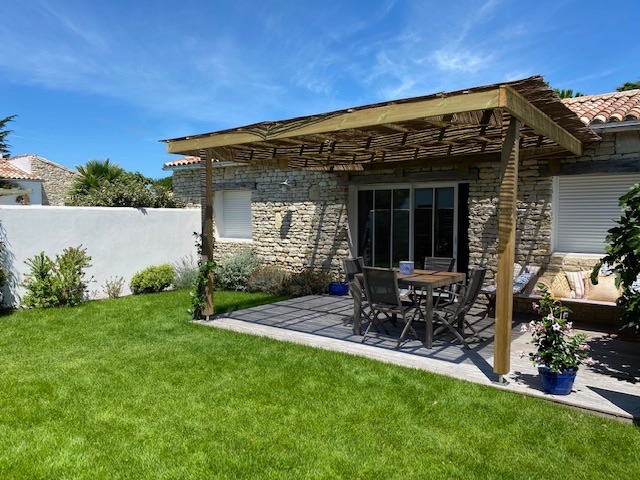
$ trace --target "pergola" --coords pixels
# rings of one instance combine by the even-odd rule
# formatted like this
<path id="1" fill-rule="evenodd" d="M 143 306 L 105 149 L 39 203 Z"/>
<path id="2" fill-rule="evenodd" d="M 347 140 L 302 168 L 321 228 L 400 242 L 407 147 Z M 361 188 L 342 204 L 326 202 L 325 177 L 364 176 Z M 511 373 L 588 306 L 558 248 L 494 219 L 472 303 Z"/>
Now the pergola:
<path id="1" fill-rule="evenodd" d="M 204 198 L 203 213 L 203 260 L 211 260 L 213 240 L 212 217 L 213 207 L 212 162 L 224 160 L 273 168 L 303 169 L 341 173 L 345 176 L 358 171 L 452 165 L 462 168 L 481 162 L 499 162 L 501 166 L 499 190 L 497 290 L 494 371 L 500 378 L 510 370 L 510 342 L 513 300 L 512 293 L 519 160 L 523 158 L 553 157 L 582 154 L 584 144 L 600 140 L 599 136 L 583 123 L 561 101 L 540 76 L 521 80 L 364 106 L 281 121 L 266 122 L 204 134 L 166 140 L 168 153 L 200 156 Z M 212 281 L 207 290 L 207 315 L 213 314 Z"/>

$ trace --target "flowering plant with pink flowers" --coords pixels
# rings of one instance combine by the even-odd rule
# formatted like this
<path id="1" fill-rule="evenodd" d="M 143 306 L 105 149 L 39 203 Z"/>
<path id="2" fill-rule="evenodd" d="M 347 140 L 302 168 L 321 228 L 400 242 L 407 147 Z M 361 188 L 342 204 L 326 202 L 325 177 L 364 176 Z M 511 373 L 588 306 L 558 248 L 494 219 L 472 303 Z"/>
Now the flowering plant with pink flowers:
<path id="1" fill-rule="evenodd" d="M 585 342 L 587 336 L 583 333 L 575 333 L 571 322 L 567 321 L 570 310 L 558 301 L 553 299 L 545 285 L 539 284 L 542 297 L 539 303 L 534 303 L 533 307 L 540 315 L 540 319 L 522 326 L 521 331 L 528 331 L 533 335 L 532 344 L 537 347 L 537 352 L 528 354 L 534 365 L 549 367 L 552 372 L 561 373 L 566 370 L 576 370 L 581 363 L 592 363 L 592 359 L 588 358 L 588 346 Z"/>

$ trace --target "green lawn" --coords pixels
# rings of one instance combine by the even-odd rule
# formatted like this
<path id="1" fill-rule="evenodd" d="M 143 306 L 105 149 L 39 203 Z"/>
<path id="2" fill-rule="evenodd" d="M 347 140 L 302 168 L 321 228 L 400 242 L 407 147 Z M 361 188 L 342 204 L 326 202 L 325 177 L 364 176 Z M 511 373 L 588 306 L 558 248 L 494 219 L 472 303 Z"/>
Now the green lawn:
<path id="1" fill-rule="evenodd" d="M 364 359 L 188 323 L 189 292 L 181 291 L 92 302 L 77 308 L 18 312 L 0 317 L 0 478 L 266 478 L 289 479 L 318 478 L 450 478 L 551 479 L 636 478 L 640 469 L 640 429 L 529 397 Z M 218 311 L 269 299 L 220 292 L 215 295 Z"/>

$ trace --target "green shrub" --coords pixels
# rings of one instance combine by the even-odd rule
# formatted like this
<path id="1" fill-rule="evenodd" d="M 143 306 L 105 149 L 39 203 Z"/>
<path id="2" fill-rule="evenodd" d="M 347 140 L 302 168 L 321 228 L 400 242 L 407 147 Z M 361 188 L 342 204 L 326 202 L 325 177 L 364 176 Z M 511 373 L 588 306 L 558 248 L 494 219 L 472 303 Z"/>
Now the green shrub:
<path id="1" fill-rule="evenodd" d="M 300 272 L 292 275 L 288 283 L 287 292 L 290 295 L 296 297 L 298 296 L 322 294 L 327 292 L 329 284 L 332 280 L 331 276 L 328 272 L 324 272 L 320 270 L 315 270 L 311 268 L 306 268 Z"/>
<path id="2" fill-rule="evenodd" d="M 133 294 L 152 293 L 160 292 L 171 286 L 175 280 L 175 273 L 173 267 L 169 264 L 164 264 L 157 266 L 152 266 L 136 273 L 132 278 L 130 285 L 131 290 Z"/>
<path id="3" fill-rule="evenodd" d="M 265 265 L 257 268 L 253 270 L 247 280 L 248 290 L 252 292 L 264 292 L 278 295 L 284 293 L 290 276 L 288 272 L 274 265 Z"/>
<path id="4" fill-rule="evenodd" d="M 226 290 L 246 290 L 248 277 L 254 269 L 262 263 L 250 248 L 243 248 L 237 252 L 227 256 L 220 261 L 215 270 L 214 275 L 215 288 Z"/>
<path id="5" fill-rule="evenodd" d="M 187 289 L 193 287 L 194 284 L 198 275 L 198 266 L 192 255 L 188 255 L 183 257 L 182 257 L 177 261 L 173 263 L 175 274 L 174 288 L 178 289 Z"/>
<path id="6" fill-rule="evenodd" d="M 127 207 L 142 208 L 146 207 L 155 208 L 181 208 L 185 206 L 185 202 L 176 196 L 161 184 L 156 184 L 150 179 L 145 177 L 138 173 L 123 172 L 116 177 L 108 180 L 98 181 L 93 185 L 84 189 L 75 188 L 70 194 L 67 200 L 67 205 L 86 206 Z"/>
<path id="7" fill-rule="evenodd" d="M 22 300 L 23 306 L 27 308 L 45 308 L 61 306 L 75 306 L 87 300 L 87 282 L 84 278 L 85 274 L 84 269 L 90 267 L 91 257 L 86 254 L 86 250 L 80 247 L 66 248 L 61 255 L 57 255 L 55 262 L 42 252 L 31 259 L 25 261 L 31 270 L 21 285 L 26 289 L 26 293 Z"/>

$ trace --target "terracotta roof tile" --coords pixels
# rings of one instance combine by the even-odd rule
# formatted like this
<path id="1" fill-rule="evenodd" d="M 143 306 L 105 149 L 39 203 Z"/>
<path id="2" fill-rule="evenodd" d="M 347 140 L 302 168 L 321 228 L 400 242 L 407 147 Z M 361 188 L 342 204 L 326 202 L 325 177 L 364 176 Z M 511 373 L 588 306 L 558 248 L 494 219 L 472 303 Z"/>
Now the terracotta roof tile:
<path id="1" fill-rule="evenodd" d="M 184 166 L 195 165 L 200 163 L 200 158 L 196 156 L 187 156 L 180 159 L 165 163 L 162 168 L 171 168 L 180 166 Z"/>
<path id="2" fill-rule="evenodd" d="M 640 120 L 640 89 L 627 91 L 585 96 L 567 99 L 563 99 L 564 104 L 570 109 L 576 113 L 582 122 L 586 125 L 615 122 Z"/>
<path id="3" fill-rule="evenodd" d="M 42 180 L 41 177 L 31 173 L 26 172 L 23 170 L 15 166 L 6 160 L 0 160 L 0 178 L 5 179 L 38 180 Z"/>

